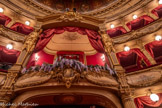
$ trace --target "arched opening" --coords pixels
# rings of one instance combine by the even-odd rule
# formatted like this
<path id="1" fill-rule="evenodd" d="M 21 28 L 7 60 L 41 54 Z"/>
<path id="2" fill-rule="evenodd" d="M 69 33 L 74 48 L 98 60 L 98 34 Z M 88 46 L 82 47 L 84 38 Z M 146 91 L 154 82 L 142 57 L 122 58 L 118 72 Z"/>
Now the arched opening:
<path id="1" fill-rule="evenodd" d="M 49 106 L 49 108 L 65 108 L 63 107 L 70 108 L 81 108 L 79 107 L 86 108 L 122 108 L 121 105 L 120 101 L 118 97 L 115 92 L 111 90 L 110 93 L 108 90 L 101 88 L 97 88 L 89 87 L 85 86 L 85 87 L 74 86 L 69 89 L 67 89 L 62 86 L 56 86 L 54 87 L 39 87 L 23 89 L 17 91 L 17 94 L 19 94 L 13 101 L 12 103 L 14 103 L 18 105 L 19 106 L 11 106 L 11 108 L 23 108 L 21 107 L 30 108 L 42 108 L 42 107 L 46 108 L 46 106 Z"/>

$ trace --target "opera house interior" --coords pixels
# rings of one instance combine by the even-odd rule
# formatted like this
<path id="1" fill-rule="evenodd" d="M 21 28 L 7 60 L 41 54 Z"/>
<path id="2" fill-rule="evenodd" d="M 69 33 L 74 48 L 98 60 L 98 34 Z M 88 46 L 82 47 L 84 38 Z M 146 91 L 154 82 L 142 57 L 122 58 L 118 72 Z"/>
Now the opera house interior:
<path id="1" fill-rule="evenodd" d="M 162 108 L 162 0 L 0 0 L 0 108 Z"/>

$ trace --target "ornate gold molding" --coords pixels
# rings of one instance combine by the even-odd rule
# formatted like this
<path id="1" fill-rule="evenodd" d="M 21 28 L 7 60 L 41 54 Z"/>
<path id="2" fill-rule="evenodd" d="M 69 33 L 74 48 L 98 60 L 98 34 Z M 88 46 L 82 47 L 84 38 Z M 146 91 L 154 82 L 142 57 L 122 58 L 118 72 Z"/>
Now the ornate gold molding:
<path id="1" fill-rule="evenodd" d="M 27 53 L 31 53 L 34 49 L 36 42 L 37 39 L 39 35 L 39 31 L 41 30 L 37 29 L 39 30 L 36 30 L 29 34 L 29 35 L 26 39 L 23 46 L 22 50 L 26 49 L 27 51 Z"/>
<path id="2" fill-rule="evenodd" d="M 83 18 L 79 13 L 75 12 L 68 11 L 70 12 L 67 12 L 59 17 L 59 20 L 66 21 L 64 22 L 72 21 L 76 22 L 77 20 L 77 22 L 82 20 Z"/>
<path id="3" fill-rule="evenodd" d="M 33 86 L 41 84 L 46 82 L 51 78 L 51 74 L 40 71 L 41 72 L 37 71 L 32 72 L 26 73 L 26 74 L 19 77 L 14 86 L 17 87 L 21 87 L 19 88 L 24 87 Z"/>
<path id="4" fill-rule="evenodd" d="M 133 72 L 126 75 L 127 81 L 130 86 L 135 87 L 144 87 L 152 85 L 160 81 L 161 81 L 162 76 L 162 72 L 161 68 L 162 69 L 161 65 L 154 67 L 138 71 Z"/>
<path id="5" fill-rule="evenodd" d="M 39 85 L 44 83 L 50 80 L 51 78 L 52 82 L 54 78 L 54 82 L 58 82 L 58 86 L 59 84 L 60 83 L 64 83 L 67 88 L 70 88 L 73 83 L 78 83 L 82 80 L 86 79 L 89 82 L 96 85 L 103 86 L 118 87 L 119 85 L 115 78 L 106 71 L 102 71 L 97 73 L 98 72 L 92 71 L 82 71 L 80 72 L 75 69 L 76 68 L 72 68 L 68 66 L 62 69 L 58 68 L 56 68 L 49 72 L 44 72 L 43 70 L 35 71 L 29 71 L 29 72 L 25 74 L 20 76 L 16 82 L 15 85 L 15 87 L 19 88 L 31 86 Z"/>
<path id="6" fill-rule="evenodd" d="M 129 0 L 118 0 L 113 2 L 112 1 L 111 5 L 109 5 L 105 7 L 102 9 L 95 10 L 93 11 L 83 13 L 85 12 L 82 13 L 92 16 L 97 15 L 101 15 L 99 14 L 104 13 L 118 7 L 122 4 L 126 2 L 127 1 Z M 46 8 L 45 7 L 45 6 L 38 5 L 40 4 L 32 0 L 23 0 L 24 3 L 29 5 L 30 6 L 31 6 L 44 12 L 49 14 L 60 13 L 61 13 L 61 12 Z"/>
<path id="7" fill-rule="evenodd" d="M 132 40 L 140 38 L 144 36 L 155 32 L 161 29 L 162 27 L 162 22 L 161 24 L 162 20 L 162 19 L 158 19 L 158 20 L 148 25 L 146 25 L 146 26 L 142 28 L 131 32 L 120 36 L 118 37 L 113 38 L 114 44 L 121 44 Z"/>
<path id="8" fill-rule="evenodd" d="M 2 24 L 0 27 L 0 35 L 14 41 L 23 43 L 26 36 L 26 35 L 18 33 L 19 32 L 16 32 L 4 27 Z"/>

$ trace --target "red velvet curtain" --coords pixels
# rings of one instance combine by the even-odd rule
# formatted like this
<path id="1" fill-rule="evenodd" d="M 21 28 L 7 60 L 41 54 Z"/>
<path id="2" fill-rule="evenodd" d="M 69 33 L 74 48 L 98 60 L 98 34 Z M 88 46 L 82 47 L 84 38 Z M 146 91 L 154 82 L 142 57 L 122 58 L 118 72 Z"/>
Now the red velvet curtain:
<path id="1" fill-rule="evenodd" d="M 26 67 L 28 68 L 32 66 L 38 65 L 42 65 L 45 61 L 45 63 L 53 64 L 54 59 L 54 55 L 51 55 L 46 53 L 42 50 L 38 52 L 37 53 L 33 53 L 32 56 L 31 56 L 29 61 L 28 62 L 27 66 Z M 35 58 L 35 54 L 36 54 L 40 57 L 39 58 L 36 62 Z"/>
<path id="2" fill-rule="evenodd" d="M 18 22 L 17 22 L 13 25 L 12 25 L 10 29 L 23 34 L 28 35 L 29 34 L 34 30 L 33 27 L 28 26 L 20 23 Z"/>
<path id="3" fill-rule="evenodd" d="M 10 19 L 9 17 L 4 15 L 5 14 L 0 13 L 0 24 L 4 25 L 5 26 L 11 21 L 11 17 Z"/>
<path id="4" fill-rule="evenodd" d="M 122 26 L 118 26 L 120 27 L 117 27 L 113 29 L 107 30 L 108 35 L 111 37 L 113 37 L 121 35 L 127 32 Z"/>
<path id="5" fill-rule="evenodd" d="M 160 18 L 162 17 L 162 5 L 159 5 L 159 6 L 151 11 L 151 12 Z"/>
<path id="6" fill-rule="evenodd" d="M 49 29 L 45 31 L 40 35 L 40 39 L 39 39 L 35 49 L 35 52 L 42 50 L 47 44 L 54 35 L 55 34 L 60 34 L 66 31 L 71 32 L 77 32 L 83 35 L 87 35 L 91 44 L 94 49 L 101 53 L 104 53 L 104 49 L 102 44 L 100 35 L 96 32 L 95 31 L 83 28 L 73 27 L 61 27 L 59 28 Z"/>
<path id="7" fill-rule="evenodd" d="M 148 24 L 154 21 L 152 18 L 146 15 L 144 15 L 140 17 L 130 22 L 129 22 L 126 24 L 130 30 L 135 30 L 141 27 L 143 27 L 143 26 Z"/>
<path id="8" fill-rule="evenodd" d="M 162 92 L 161 94 L 157 94 L 159 97 L 159 101 L 158 102 L 154 102 L 149 98 L 151 97 L 147 96 L 139 97 L 134 100 L 137 108 L 144 108 L 144 104 L 145 105 L 152 107 L 156 107 L 155 108 L 160 106 L 162 103 Z"/>
<path id="9" fill-rule="evenodd" d="M 120 58 L 123 57 L 128 58 L 126 57 L 132 53 L 136 53 L 138 57 L 137 62 L 138 69 L 139 68 L 141 68 L 141 60 L 143 59 L 147 66 L 150 66 L 151 64 L 144 54 L 139 50 L 141 49 L 135 48 L 133 49 L 129 50 L 131 51 L 126 51 L 120 52 L 116 54 L 119 61 L 121 64 Z"/>
<path id="10" fill-rule="evenodd" d="M 79 55 L 79 61 L 83 63 L 84 63 L 84 52 L 76 51 L 59 51 L 58 53 L 57 51 L 57 56 L 70 55 Z M 71 58 L 73 57 L 68 57 Z"/>
<path id="11" fill-rule="evenodd" d="M 19 57 L 20 52 L 15 50 L 9 50 L 5 47 L 4 46 L 0 46 L 0 62 L 12 63 L 16 63 L 17 59 L 18 55 Z"/>

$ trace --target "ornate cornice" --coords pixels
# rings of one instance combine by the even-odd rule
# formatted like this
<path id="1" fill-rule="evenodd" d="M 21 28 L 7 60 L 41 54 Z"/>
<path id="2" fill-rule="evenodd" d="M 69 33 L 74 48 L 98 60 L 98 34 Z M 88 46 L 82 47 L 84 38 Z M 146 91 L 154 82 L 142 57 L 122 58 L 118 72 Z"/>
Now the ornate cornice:
<path id="1" fill-rule="evenodd" d="M 23 43 L 25 39 L 26 35 L 18 33 L 19 32 L 16 32 L 4 27 L 4 26 L 1 25 L 0 28 L 0 35 L 14 41 Z"/>
<path id="2" fill-rule="evenodd" d="M 140 38 L 147 35 L 155 32 L 161 29 L 162 27 L 162 22 L 161 24 L 162 20 L 162 19 L 160 19 L 142 28 L 128 33 L 117 37 L 113 38 L 114 44 L 121 44 L 132 40 Z"/>
<path id="3" fill-rule="evenodd" d="M 104 12 L 106 12 L 115 8 L 119 6 L 124 2 L 128 1 L 130 0 L 115 0 L 115 1 L 101 9 L 97 9 L 92 11 L 86 12 L 82 12 L 82 14 L 91 15 L 91 16 L 96 15 L 98 15 Z M 52 14 L 56 13 L 60 13 L 62 12 L 51 9 L 47 8 L 46 7 L 41 5 L 35 1 L 33 0 L 23 0 L 24 3 L 32 6 L 37 9 L 42 10 L 42 11 L 47 13 L 50 14 L 48 13 Z"/>
<path id="4" fill-rule="evenodd" d="M 98 30 L 99 29 L 99 25 L 103 24 L 104 20 L 105 19 L 93 17 L 85 15 L 80 14 L 76 12 L 72 12 L 71 11 L 61 14 L 60 13 L 46 16 L 42 17 L 36 17 L 37 19 L 37 21 L 42 22 L 42 28 L 43 28 L 47 29 L 52 27 L 67 26 L 75 26 L 87 28 L 92 29 Z"/>
<path id="5" fill-rule="evenodd" d="M 115 20 L 119 20 L 124 17 L 133 12 L 138 10 L 138 9 L 142 8 L 152 1 L 153 0 L 135 0 L 137 1 L 129 0 L 125 0 L 125 2 L 121 5 L 119 7 L 115 7 L 115 8 L 109 11 L 104 12 L 106 13 L 103 12 L 102 14 L 98 15 L 103 18 L 106 18 L 105 23 L 107 23 Z M 119 9 L 122 8 L 122 11 Z"/>
<path id="6" fill-rule="evenodd" d="M 31 7 L 38 9 L 36 10 L 40 10 L 48 14 L 53 14 L 56 13 L 51 10 L 43 8 L 43 6 L 38 5 L 38 3 L 32 1 L 34 0 L 22 0 L 23 2 L 29 6 L 33 6 Z"/>

